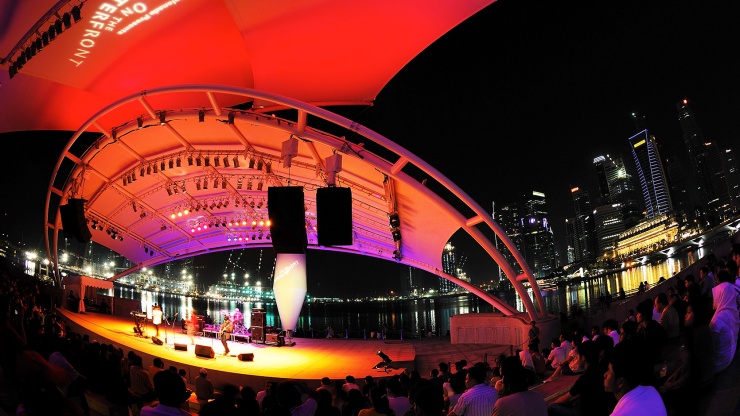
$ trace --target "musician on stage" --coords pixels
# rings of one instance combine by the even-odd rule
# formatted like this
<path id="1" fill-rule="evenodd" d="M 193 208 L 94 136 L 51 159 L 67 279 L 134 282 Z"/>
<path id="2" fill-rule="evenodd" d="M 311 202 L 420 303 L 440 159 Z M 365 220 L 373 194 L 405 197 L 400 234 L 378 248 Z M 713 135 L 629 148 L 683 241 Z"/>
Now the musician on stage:
<path id="1" fill-rule="evenodd" d="M 233 324 L 230 319 L 228 315 L 225 315 L 223 324 L 221 326 L 220 337 L 225 350 L 223 355 L 228 355 L 230 351 L 227 344 L 227 341 L 230 337 L 233 330 Z"/>
<path id="2" fill-rule="evenodd" d="M 162 318 L 163 312 L 161 307 L 156 303 L 152 306 L 152 322 L 156 329 L 156 336 L 159 337 L 159 326 L 162 322 Z"/>
<path id="3" fill-rule="evenodd" d="M 190 318 L 188 322 L 187 329 L 188 335 L 191 341 L 191 345 L 195 345 L 194 338 L 195 333 L 198 326 L 198 320 L 195 309 L 192 309 L 191 312 Z"/>

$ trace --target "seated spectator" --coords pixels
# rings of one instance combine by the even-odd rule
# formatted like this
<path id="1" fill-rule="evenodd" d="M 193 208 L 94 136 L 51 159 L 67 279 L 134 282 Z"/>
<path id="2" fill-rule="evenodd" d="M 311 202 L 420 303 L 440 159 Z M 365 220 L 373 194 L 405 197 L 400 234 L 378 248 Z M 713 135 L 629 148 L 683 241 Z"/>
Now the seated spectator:
<path id="1" fill-rule="evenodd" d="M 389 402 L 384 390 L 377 387 L 373 387 L 370 392 L 370 400 L 371 408 L 363 409 L 358 412 L 358 416 L 369 416 L 405 414 L 405 412 L 401 413 L 395 413 L 390 407 Z"/>
<path id="2" fill-rule="evenodd" d="M 633 337 L 637 333 L 638 325 L 636 321 L 626 320 L 628 321 L 623 322 L 620 328 L 619 332 L 620 336 L 619 341 L 623 342 Z"/>
<path id="3" fill-rule="evenodd" d="M 130 368 L 131 388 L 132 392 L 140 398 L 143 403 L 154 400 L 157 396 L 153 385 L 148 373 L 143 370 L 142 363 L 143 361 L 141 356 L 135 355 L 132 360 L 132 364 Z"/>
<path id="4" fill-rule="evenodd" d="M 153 380 L 154 375 L 160 371 L 164 370 L 165 365 L 162 359 L 156 356 L 153 360 L 153 364 L 149 367 L 148 371 L 149 377 Z"/>
<path id="5" fill-rule="evenodd" d="M 596 340 L 599 336 L 600 332 L 600 328 L 598 325 L 594 325 L 591 330 L 590 338 L 586 337 L 584 337 L 583 341 L 590 340 Z"/>
<path id="6" fill-rule="evenodd" d="M 260 415 L 261 413 L 260 405 L 256 399 L 256 393 L 251 387 L 247 386 L 243 386 L 240 390 L 240 397 L 236 401 L 236 405 L 240 415 Z M 329 405 L 331 405 L 331 396 L 329 396 Z"/>
<path id="7" fill-rule="evenodd" d="M 461 396 L 449 416 L 462 416 L 471 414 L 470 409 L 475 409 L 475 414 L 487 415 L 492 413 L 498 395 L 495 389 L 485 384 L 486 375 L 485 371 L 478 367 L 474 366 L 468 370 L 465 381 L 467 389 Z"/>
<path id="8" fill-rule="evenodd" d="M 445 413 L 449 413 L 454 408 L 458 401 L 460 396 L 464 393 L 466 388 L 464 379 L 460 377 L 455 377 L 451 377 L 449 382 L 450 386 L 452 392 L 443 397 L 444 407 Z"/>
<path id="9" fill-rule="evenodd" d="M 414 410 L 416 416 L 442 416 L 444 411 L 442 411 L 444 404 L 442 398 L 441 391 L 437 386 L 431 385 L 418 387 L 414 393 Z"/>
<path id="10" fill-rule="evenodd" d="M 344 392 L 349 392 L 349 390 L 355 389 L 359 391 L 360 391 L 360 387 L 355 383 L 355 378 L 351 375 L 349 375 L 345 377 L 345 382 L 342 386 L 342 390 L 346 391 Z"/>
<path id="11" fill-rule="evenodd" d="M 510 415 L 533 416 L 543 416 L 547 415 L 547 407 L 544 398 L 540 393 L 528 390 L 527 376 L 525 370 L 519 363 L 515 362 L 510 366 L 505 367 L 503 380 L 505 396 L 499 398 L 494 405 L 492 416 L 506 416 Z"/>
<path id="12" fill-rule="evenodd" d="M 665 345 L 667 338 L 665 330 L 660 324 L 652 319 L 653 302 L 650 298 L 637 305 L 637 315 L 638 329 L 635 338 L 643 342 L 646 348 L 645 352 L 650 360 L 651 365 L 657 363 L 660 352 Z"/>
<path id="13" fill-rule="evenodd" d="M 386 387 L 386 392 L 389 403 L 389 407 L 393 410 L 396 415 L 404 415 L 412 406 L 408 398 L 403 393 L 403 387 L 399 379 L 394 377 L 388 380 Z M 378 410 L 376 406 L 376 411 Z"/>
<path id="14" fill-rule="evenodd" d="M 546 359 L 537 349 L 532 346 L 530 349 L 530 353 L 531 353 L 535 371 L 536 376 L 542 376 L 546 370 Z"/>
<path id="15" fill-rule="evenodd" d="M 667 296 L 665 293 L 659 293 L 654 300 L 654 307 L 660 314 L 659 324 L 665 329 L 666 333 L 667 339 L 673 341 L 677 340 L 680 333 L 679 330 L 679 319 L 678 314 L 675 308 L 669 304 Z"/>
<path id="16" fill-rule="evenodd" d="M 604 372 L 599 360 L 602 345 L 611 345 L 612 341 L 609 336 L 599 337 L 599 341 L 582 343 L 577 349 L 578 357 L 585 369 L 584 373 L 579 377 L 568 392 L 558 398 L 548 409 L 548 415 L 572 415 L 605 416 L 610 414 L 616 402 L 613 396 L 605 392 L 603 381 Z"/>
<path id="17" fill-rule="evenodd" d="M 740 317 L 738 314 L 738 287 L 731 283 L 733 278 L 725 269 L 718 273 L 717 279 L 719 283 L 713 290 L 713 299 L 715 311 L 709 326 L 711 331 L 713 343 L 715 347 L 715 362 L 714 369 L 715 373 L 719 372 L 727 368 L 732 361 L 736 351 L 738 334 L 740 331 Z"/>
<path id="18" fill-rule="evenodd" d="M 357 416 L 360 410 L 370 407 L 369 403 L 366 399 L 362 394 L 359 389 L 350 389 L 347 393 L 346 391 L 347 397 L 346 402 L 342 406 L 342 414 L 345 416 Z"/>
<path id="19" fill-rule="evenodd" d="M 604 334 L 611 337 L 615 345 L 619 343 L 619 323 L 613 319 L 609 319 L 604 322 L 603 326 L 603 330 Z"/>
<path id="20" fill-rule="evenodd" d="M 583 359 L 581 360 L 576 348 L 571 351 L 566 359 L 562 362 L 551 376 L 547 379 L 542 382 L 545 383 L 553 381 L 562 374 L 567 376 L 576 375 L 582 374 L 585 370 Z M 582 344 L 579 341 L 578 345 Z"/>
<path id="21" fill-rule="evenodd" d="M 536 377 L 536 373 L 533 358 L 530 349 L 531 344 L 524 349 L 518 352 L 518 355 L 521 363 L 527 376 L 528 385 L 532 384 Z"/>
<path id="22" fill-rule="evenodd" d="M 643 345 L 639 342 L 632 340 L 614 347 L 607 371 L 604 376 L 603 385 L 606 391 L 612 393 L 617 400 L 617 404 L 611 416 L 666 416 L 667 412 L 662 399 L 654 387 L 648 385 L 650 382 L 652 366 L 650 362 L 646 361 L 646 357 L 641 350 Z"/>
<path id="23" fill-rule="evenodd" d="M 201 416 L 238 416 L 238 411 L 236 407 L 236 396 L 238 395 L 239 391 L 238 387 L 227 383 L 223 388 L 222 394 L 216 396 L 214 400 L 202 405 L 198 414 Z"/>
<path id="24" fill-rule="evenodd" d="M 140 416 L 153 416 L 178 415 L 189 416 L 190 412 L 181 409 L 181 405 L 188 399 L 189 395 L 185 384 L 182 379 L 178 374 L 167 371 L 162 371 L 155 374 L 154 379 L 155 390 L 159 401 L 156 405 L 151 407 L 147 406 L 143 407 L 140 411 Z"/>
<path id="25" fill-rule="evenodd" d="M 547 359 L 546 365 L 548 370 L 556 370 L 559 364 L 567 358 L 565 353 L 561 347 L 560 349 L 560 340 L 557 338 L 553 338 L 551 344 L 552 349 Z"/>
<path id="26" fill-rule="evenodd" d="M 195 380 L 195 388 L 196 398 L 198 402 L 201 406 L 205 404 L 214 397 L 215 390 L 212 382 L 207 379 L 207 371 L 204 367 L 199 370 L 199 376 Z"/>

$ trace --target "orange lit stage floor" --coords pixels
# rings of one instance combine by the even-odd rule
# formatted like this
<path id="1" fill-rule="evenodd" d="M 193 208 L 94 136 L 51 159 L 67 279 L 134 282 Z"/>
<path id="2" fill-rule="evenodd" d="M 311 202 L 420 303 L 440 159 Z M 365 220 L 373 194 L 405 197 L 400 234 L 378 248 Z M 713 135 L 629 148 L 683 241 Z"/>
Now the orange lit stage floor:
<path id="1" fill-rule="evenodd" d="M 227 382 L 239 385 L 247 385 L 261 389 L 267 379 L 293 379 L 305 381 L 316 386 L 322 377 L 328 377 L 334 380 L 341 380 L 349 374 L 359 379 L 367 375 L 382 377 L 400 373 L 407 364 L 412 369 L 416 351 L 411 344 L 397 341 L 328 339 L 292 338 L 296 345 L 279 347 L 261 344 L 253 344 L 229 341 L 230 356 L 222 356 L 224 350 L 219 338 L 196 337 L 196 344 L 212 346 L 216 358 L 202 358 L 195 355 L 195 346 L 190 345 L 189 337 L 180 330 L 179 323 L 175 325 L 175 332 L 167 330 L 165 345 L 155 345 L 150 338 L 135 337 L 133 330 L 133 319 L 93 313 L 79 314 L 59 309 L 67 323 L 77 333 L 86 334 L 101 343 L 112 344 L 122 348 L 125 354 L 130 350 L 136 350 L 144 359 L 145 367 L 149 366 L 154 357 L 163 358 L 166 367 L 173 365 L 187 370 L 191 384 L 201 367 L 209 369 L 208 377 L 218 386 Z M 376 354 L 380 349 L 392 359 L 395 368 L 386 373 L 372 368 L 381 360 Z M 254 362 L 239 361 L 237 355 L 242 353 L 254 353 Z M 188 351 L 174 350 L 174 343 L 187 344 Z M 146 329 L 148 337 L 155 335 L 155 329 L 150 323 Z M 160 325 L 160 340 L 165 341 L 164 325 Z"/>

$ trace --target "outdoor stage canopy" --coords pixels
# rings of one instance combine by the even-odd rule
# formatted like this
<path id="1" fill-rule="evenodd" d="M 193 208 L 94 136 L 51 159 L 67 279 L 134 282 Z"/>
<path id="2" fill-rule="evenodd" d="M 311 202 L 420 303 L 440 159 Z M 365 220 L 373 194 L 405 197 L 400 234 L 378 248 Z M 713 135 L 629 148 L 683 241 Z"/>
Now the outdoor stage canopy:
<path id="1" fill-rule="evenodd" d="M 56 165 L 48 190 L 45 223 L 49 256 L 55 265 L 61 218 L 58 207 L 74 199 L 84 200 L 84 218 L 93 240 L 129 258 L 139 268 L 211 252 L 272 245 L 267 215 L 267 192 L 271 187 L 302 186 L 308 248 L 349 252 L 401 262 L 447 278 L 485 299 L 506 315 L 517 315 L 517 310 L 475 286 L 443 273 L 441 259 L 444 244 L 462 227 L 493 257 L 511 280 L 531 318 L 544 317 L 545 305 L 535 280 L 523 258 L 487 212 L 437 170 L 392 141 L 324 108 L 342 105 L 372 105 L 377 94 L 398 71 L 437 38 L 494 1 L 490 0 L 394 1 L 299 0 L 288 1 L 194 0 L 144 0 L 28 1 L 0 0 L 0 110 L 0 132 L 39 130 L 75 131 Z M 352 244 L 319 246 L 316 225 L 316 191 L 333 185 L 351 189 Z M 480 227 L 494 231 L 516 256 L 525 273 L 518 277 Z M 82 140 L 84 132 L 98 133 L 96 140 Z M 533 287 L 531 297 L 522 284 L 524 280 Z"/>

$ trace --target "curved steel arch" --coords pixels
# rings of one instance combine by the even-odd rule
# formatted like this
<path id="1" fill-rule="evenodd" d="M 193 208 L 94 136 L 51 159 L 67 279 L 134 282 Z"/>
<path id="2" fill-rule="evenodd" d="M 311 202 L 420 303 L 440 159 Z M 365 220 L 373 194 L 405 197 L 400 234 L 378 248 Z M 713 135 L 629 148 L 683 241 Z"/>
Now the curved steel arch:
<path id="1" fill-rule="evenodd" d="M 178 93 L 205 93 L 217 116 L 222 114 L 214 94 L 234 95 L 263 100 L 298 111 L 298 122 L 289 126 L 277 126 L 287 132 L 300 131 L 301 137 L 309 138 L 350 156 L 362 154 L 363 162 L 369 164 L 392 180 L 401 182 L 427 197 L 436 207 L 444 211 L 459 227 L 464 229 L 494 260 L 503 270 L 522 300 L 523 304 L 532 320 L 545 316 L 545 305 L 535 278 L 520 253 L 505 233 L 485 211 L 461 189 L 437 170 L 404 148 L 375 132 L 348 119 L 323 109 L 286 97 L 247 88 L 207 85 L 186 85 L 159 88 L 122 98 L 104 108 L 95 114 L 76 131 L 65 147 L 53 171 L 47 194 L 45 212 L 45 241 L 48 255 L 53 260 L 58 277 L 58 233 L 60 229 L 60 215 L 57 207 L 54 223 L 47 223 L 52 193 L 58 195 L 61 202 L 70 191 L 72 174 L 68 177 L 62 190 L 53 187 L 62 163 L 66 158 L 75 164 L 74 172 L 78 172 L 87 166 L 84 160 L 70 153 L 70 149 L 84 131 L 93 126 L 104 132 L 98 122 L 100 118 L 126 104 L 138 101 L 153 118 L 157 113 L 146 101 L 146 97 Z M 306 130 L 306 114 L 320 118 L 372 141 L 399 156 L 395 163 L 386 160 L 351 142 L 313 130 Z M 448 189 L 476 215 L 468 219 L 438 195 L 401 170 L 410 162 Z M 507 315 L 513 315 L 518 312 L 503 301 L 468 283 L 442 272 L 432 265 L 401 257 L 400 263 L 422 269 L 454 282 L 480 297 Z M 512 267 L 489 239 L 477 228 L 477 224 L 485 224 L 497 235 L 513 255 L 524 273 L 517 277 Z M 351 250 L 332 247 L 323 249 L 366 255 L 389 259 L 358 250 Z M 538 309 L 533 303 L 522 284 L 526 280 L 531 285 Z M 143 263 L 131 270 L 148 265 L 157 265 L 170 259 L 160 258 Z M 49 231 L 54 231 L 53 252 L 49 240 Z M 223 246 L 209 251 L 229 250 L 234 248 Z M 317 166 L 323 169 L 323 164 L 317 160 Z"/>

